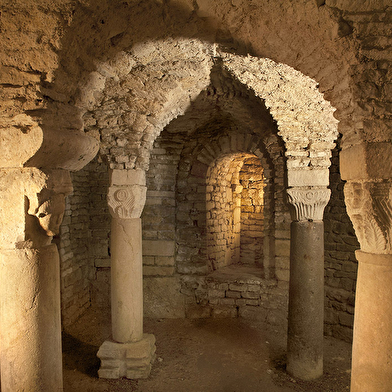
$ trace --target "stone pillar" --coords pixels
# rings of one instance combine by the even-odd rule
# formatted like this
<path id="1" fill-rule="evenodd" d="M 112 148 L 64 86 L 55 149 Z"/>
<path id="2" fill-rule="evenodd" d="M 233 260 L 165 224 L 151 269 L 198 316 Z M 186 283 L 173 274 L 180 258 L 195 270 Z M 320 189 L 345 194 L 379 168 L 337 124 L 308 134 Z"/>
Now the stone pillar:
<path id="1" fill-rule="evenodd" d="M 324 238 L 323 211 L 328 202 L 330 195 L 330 190 L 324 187 L 309 187 L 294 187 L 287 190 L 288 198 L 291 208 L 292 221 L 291 226 L 290 273 L 288 326 L 287 359 L 287 371 L 295 377 L 305 380 L 310 380 L 320 377 L 323 372 L 323 341 L 324 319 Z"/>
<path id="2" fill-rule="evenodd" d="M 355 310 L 353 350 L 352 357 L 351 392 L 389 392 L 392 385 L 392 341 L 391 337 L 392 331 L 392 254 L 372 254 L 357 250 L 356 255 L 359 263 L 358 270 Z"/>
<path id="3" fill-rule="evenodd" d="M 347 210 L 352 221 L 359 241 L 361 245 L 361 250 L 356 252 L 358 263 L 358 270 L 355 305 L 353 346 L 352 359 L 351 392 L 385 392 L 390 391 L 392 383 L 392 258 L 391 250 L 392 238 L 392 181 L 348 181 L 344 188 Z"/>
<path id="4" fill-rule="evenodd" d="M 4 229 L 1 238 L 0 265 L 0 330 L 1 352 L 1 388 L 2 392 L 25 391 L 62 391 L 61 309 L 60 304 L 60 278 L 59 257 L 56 245 L 51 244 L 52 236 L 58 233 L 65 207 L 65 195 L 72 191 L 72 185 L 68 172 L 60 170 L 44 173 L 36 169 L 14 169 L 1 172 L 0 180 L 3 193 L 1 201 L 3 214 L 0 220 Z M 13 230 L 7 230 L 13 224 Z"/>
<path id="5" fill-rule="evenodd" d="M 152 362 L 155 358 L 155 336 L 150 334 L 143 334 L 143 285 L 142 262 L 142 236 L 140 216 L 144 207 L 146 197 L 145 174 L 142 170 L 113 170 L 111 174 L 111 185 L 109 189 L 108 198 L 109 209 L 112 217 L 111 236 L 111 296 L 112 318 L 112 340 L 105 341 L 100 348 L 97 355 L 101 360 L 101 367 L 99 371 L 99 378 L 119 378 L 124 377 L 132 379 L 149 377 Z"/>

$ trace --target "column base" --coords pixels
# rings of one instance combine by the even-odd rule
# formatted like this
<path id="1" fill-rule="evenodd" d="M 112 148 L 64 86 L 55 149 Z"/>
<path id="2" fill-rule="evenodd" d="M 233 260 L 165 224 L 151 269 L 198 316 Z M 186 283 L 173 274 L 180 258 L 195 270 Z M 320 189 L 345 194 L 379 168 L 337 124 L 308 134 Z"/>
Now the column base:
<path id="1" fill-rule="evenodd" d="M 137 342 L 121 343 L 108 340 L 103 343 L 98 351 L 97 355 L 101 360 L 101 366 L 98 372 L 99 378 L 118 379 L 123 377 L 131 379 L 147 378 L 150 373 L 152 364 L 155 359 L 155 352 L 156 348 L 155 343 L 155 336 L 151 334 L 143 334 L 143 339 Z"/>

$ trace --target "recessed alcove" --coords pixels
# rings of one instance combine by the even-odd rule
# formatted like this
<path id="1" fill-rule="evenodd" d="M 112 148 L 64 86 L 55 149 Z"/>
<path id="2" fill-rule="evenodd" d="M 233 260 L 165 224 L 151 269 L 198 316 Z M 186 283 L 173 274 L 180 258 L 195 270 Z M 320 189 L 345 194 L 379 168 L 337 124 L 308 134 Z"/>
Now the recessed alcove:
<path id="1" fill-rule="evenodd" d="M 260 159 L 251 154 L 239 153 L 218 158 L 208 169 L 206 180 L 207 226 L 207 255 L 208 271 L 214 271 L 227 266 L 250 265 L 264 271 L 263 258 L 264 196 L 265 185 L 263 170 Z"/>

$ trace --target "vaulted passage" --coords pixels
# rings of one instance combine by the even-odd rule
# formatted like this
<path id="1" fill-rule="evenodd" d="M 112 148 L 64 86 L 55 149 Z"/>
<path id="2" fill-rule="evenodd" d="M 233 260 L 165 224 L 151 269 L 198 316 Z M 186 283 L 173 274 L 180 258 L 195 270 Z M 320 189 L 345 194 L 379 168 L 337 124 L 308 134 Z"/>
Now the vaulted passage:
<path id="1" fill-rule="evenodd" d="M 391 108 L 390 3 L 386 0 L 359 2 L 340 0 L 311 1 L 298 4 L 294 1 L 203 1 L 199 0 L 93 1 L 52 0 L 38 3 L 29 0 L 2 4 L 0 18 L 3 48 L 0 57 L 0 166 L 0 241 L 1 287 L 0 339 L 1 391 L 62 390 L 61 334 L 90 308 L 111 310 L 110 331 L 98 351 L 101 378 L 148 378 L 155 356 L 155 336 L 145 333 L 143 318 L 254 318 L 288 331 L 286 370 L 295 378 L 316 379 L 323 374 L 323 333 L 351 341 L 355 322 L 352 369 L 352 391 L 388 392 L 392 382 L 390 368 L 392 306 L 391 275 Z"/>

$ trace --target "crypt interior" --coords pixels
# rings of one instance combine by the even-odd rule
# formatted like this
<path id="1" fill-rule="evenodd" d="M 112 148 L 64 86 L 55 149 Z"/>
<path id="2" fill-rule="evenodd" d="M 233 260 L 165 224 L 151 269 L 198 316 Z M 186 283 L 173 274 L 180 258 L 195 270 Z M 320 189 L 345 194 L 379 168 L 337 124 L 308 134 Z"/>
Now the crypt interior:
<path id="1" fill-rule="evenodd" d="M 2 392 L 79 390 L 140 391 L 319 391 L 386 392 L 392 390 L 392 228 L 392 5 L 389 0 L 316 0 L 300 2 L 293 0 L 0 0 L 0 73 L 1 189 L 0 360 Z M 180 345 L 181 339 L 189 339 L 201 347 L 200 326 L 215 329 L 217 323 L 235 334 L 230 338 L 257 350 L 260 337 L 249 325 L 277 332 L 267 343 L 284 345 L 281 361 L 262 375 L 260 363 L 248 361 L 260 378 L 258 385 L 223 387 L 223 379 L 216 385 L 154 384 L 147 384 L 169 369 L 170 351 L 163 356 L 160 344 Z M 66 355 L 80 350 L 82 339 L 69 348 L 70 342 L 88 333 L 98 341 L 89 348 L 99 362 L 90 386 L 69 386 Z M 351 362 L 344 390 L 311 384 L 328 376 L 329 359 L 324 367 L 325 341 L 343 344 Z M 235 366 L 240 354 L 231 352 L 229 366 Z M 264 362 L 272 361 L 267 352 L 261 353 Z M 280 385 L 276 374 L 287 379 Z"/>

